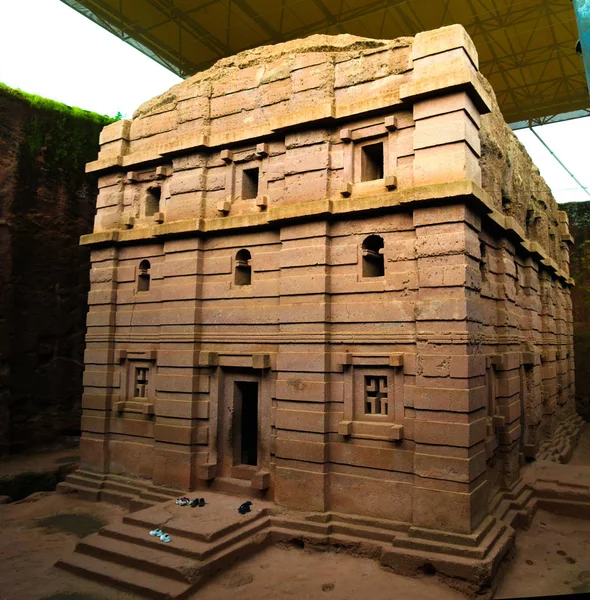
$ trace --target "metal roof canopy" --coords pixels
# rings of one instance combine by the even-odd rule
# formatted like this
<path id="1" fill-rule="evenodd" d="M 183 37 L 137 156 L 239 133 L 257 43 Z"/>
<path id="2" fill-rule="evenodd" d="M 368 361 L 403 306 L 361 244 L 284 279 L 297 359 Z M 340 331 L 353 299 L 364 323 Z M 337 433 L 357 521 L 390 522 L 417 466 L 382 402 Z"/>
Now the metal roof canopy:
<path id="1" fill-rule="evenodd" d="M 551 122 L 555 116 L 570 112 L 574 116 L 587 115 L 590 104 L 583 59 L 575 51 L 579 35 L 572 0 L 61 0 L 65 3 L 182 77 L 187 77 L 210 66 L 219 59 L 253 47 L 285 41 L 318 33 L 333 34 L 348 33 L 369 38 L 397 38 L 455 23 L 463 24 L 473 39 L 479 54 L 481 70 L 493 86 L 506 121 L 519 127 Z"/>

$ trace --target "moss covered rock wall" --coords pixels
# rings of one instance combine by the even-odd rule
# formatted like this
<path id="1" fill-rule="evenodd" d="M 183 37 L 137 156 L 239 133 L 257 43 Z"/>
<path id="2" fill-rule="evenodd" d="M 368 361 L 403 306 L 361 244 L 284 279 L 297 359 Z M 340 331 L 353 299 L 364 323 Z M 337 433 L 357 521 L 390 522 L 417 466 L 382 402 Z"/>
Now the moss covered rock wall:
<path id="1" fill-rule="evenodd" d="M 96 195 L 96 179 L 85 174 L 85 163 L 97 157 L 99 132 L 112 119 L 25 94 L 0 85 L 0 454 L 22 450 L 53 442 L 64 433 L 74 433 L 79 427 L 83 365 L 84 339 L 89 266 L 89 252 L 77 244 L 81 235 L 92 230 Z"/>
<path id="2" fill-rule="evenodd" d="M 590 421 L 590 201 L 561 204 L 560 208 L 568 213 L 570 223 L 569 228 L 575 242 L 570 255 L 570 273 L 577 283 L 572 290 L 572 297 L 574 317 L 574 345 L 576 373 L 576 391 L 578 410 L 586 419 Z"/>

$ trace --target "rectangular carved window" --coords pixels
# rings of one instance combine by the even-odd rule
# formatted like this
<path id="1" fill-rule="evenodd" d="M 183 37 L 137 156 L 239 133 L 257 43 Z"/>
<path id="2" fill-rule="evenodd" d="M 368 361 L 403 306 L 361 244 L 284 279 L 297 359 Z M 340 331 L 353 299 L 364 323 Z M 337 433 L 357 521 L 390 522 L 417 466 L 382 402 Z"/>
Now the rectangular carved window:
<path id="1" fill-rule="evenodd" d="M 384 175 L 384 147 L 382 142 L 372 144 L 363 146 L 362 145 L 361 166 L 361 181 L 368 181 L 380 179 L 383 179 Z"/>
<path id="2" fill-rule="evenodd" d="M 147 398 L 148 376 L 149 369 L 146 367 L 136 367 L 135 372 L 135 391 L 134 398 Z"/>
<path id="3" fill-rule="evenodd" d="M 259 184 L 259 177 L 260 173 L 259 168 L 251 168 L 249 169 L 244 169 L 242 173 L 242 198 L 243 200 L 256 198 L 258 196 Z"/>
<path id="4" fill-rule="evenodd" d="M 389 408 L 387 378 L 386 376 L 365 376 L 365 414 L 372 415 L 388 415 Z"/>

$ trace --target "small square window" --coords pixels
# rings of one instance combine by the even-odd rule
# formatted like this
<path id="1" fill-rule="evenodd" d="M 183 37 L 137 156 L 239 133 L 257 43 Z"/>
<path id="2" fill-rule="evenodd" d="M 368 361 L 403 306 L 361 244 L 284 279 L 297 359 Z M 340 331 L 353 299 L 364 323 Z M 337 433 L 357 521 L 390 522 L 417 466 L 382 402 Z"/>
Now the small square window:
<path id="1" fill-rule="evenodd" d="M 367 181 L 383 179 L 384 175 L 384 155 L 383 142 L 370 144 L 361 147 L 361 181 Z"/>
<path id="2" fill-rule="evenodd" d="M 161 191 L 161 187 L 152 187 L 147 190 L 145 200 L 145 216 L 148 217 L 152 216 L 160 210 Z"/>
<path id="3" fill-rule="evenodd" d="M 389 411 L 388 393 L 387 386 L 387 376 L 365 376 L 365 414 L 370 415 L 388 415 Z"/>
<path id="4" fill-rule="evenodd" d="M 242 199 L 254 199 L 258 196 L 259 180 L 259 168 L 253 168 L 249 169 L 244 169 L 242 173 Z"/>

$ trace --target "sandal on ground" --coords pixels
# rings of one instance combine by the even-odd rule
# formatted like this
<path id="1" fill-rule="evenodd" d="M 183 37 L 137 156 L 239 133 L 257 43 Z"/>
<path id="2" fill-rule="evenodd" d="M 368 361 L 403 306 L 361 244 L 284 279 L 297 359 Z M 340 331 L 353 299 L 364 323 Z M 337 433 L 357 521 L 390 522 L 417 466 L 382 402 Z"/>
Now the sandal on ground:
<path id="1" fill-rule="evenodd" d="M 157 528 L 149 532 L 149 535 L 153 537 L 160 537 L 163 533 L 161 529 Z"/>
<path id="2" fill-rule="evenodd" d="M 165 533 L 160 536 L 160 540 L 165 543 L 169 543 L 171 540 L 170 535 L 166 533 Z"/>
<path id="3" fill-rule="evenodd" d="M 199 498 L 196 498 L 191 501 L 190 506 L 194 508 L 194 507 L 199 506 Z"/>
<path id="4" fill-rule="evenodd" d="M 204 507 L 206 503 L 204 498 L 200 498 L 198 504 L 199 507 Z"/>
<path id="5" fill-rule="evenodd" d="M 190 499 L 186 497 L 181 497 L 176 500 L 176 504 L 180 506 L 185 506 L 189 504 L 190 504 Z"/>

